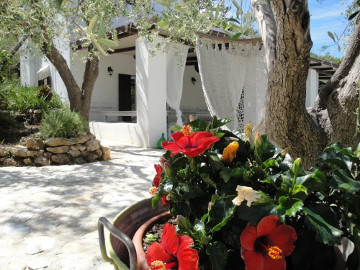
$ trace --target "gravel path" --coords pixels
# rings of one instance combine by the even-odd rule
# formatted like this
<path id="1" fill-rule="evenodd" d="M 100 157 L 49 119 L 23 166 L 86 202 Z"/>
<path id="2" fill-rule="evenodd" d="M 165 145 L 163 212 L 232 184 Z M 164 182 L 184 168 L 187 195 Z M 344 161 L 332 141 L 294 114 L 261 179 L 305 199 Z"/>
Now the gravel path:
<path id="1" fill-rule="evenodd" d="M 51 270 L 86 270 L 90 269 L 101 270 L 114 269 L 111 265 L 102 261 L 100 254 L 97 230 L 97 221 L 99 217 L 103 216 L 111 220 L 123 209 L 129 205 L 141 199 L 149 197 L 148 189 L 155 174 L 153 164 L 158 161 L 162 151 L 154 149 L 145 149 L 129 146 L 110 146 L 112 160 L 104 162 L 96 162 L 92 164 L 37 167 L 0 167 L 0 270 L 42 269 Z"/>

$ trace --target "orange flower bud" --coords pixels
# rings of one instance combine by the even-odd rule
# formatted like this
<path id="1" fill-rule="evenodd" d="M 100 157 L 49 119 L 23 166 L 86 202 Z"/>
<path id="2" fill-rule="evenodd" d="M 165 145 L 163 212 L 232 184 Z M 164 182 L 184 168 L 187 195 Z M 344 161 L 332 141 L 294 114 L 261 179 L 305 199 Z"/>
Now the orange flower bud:
<path id="1" fill-rule="evenodd" d="M 239 144 L 237 141 L 233 141 L 224 149 L 222 157 L 222 161 L 225 163 L 229 163 L 233 161 L 233 160 L 236 156 L 236 151 L 238 150 Z"/>
<path id="2" fill-rule="evenodd" d="M 262 138 L 259 132 L 257 132 L 255 136 L 255 146 L 259 146 L 262 145 L 263 141 L 262 142 Z"/>

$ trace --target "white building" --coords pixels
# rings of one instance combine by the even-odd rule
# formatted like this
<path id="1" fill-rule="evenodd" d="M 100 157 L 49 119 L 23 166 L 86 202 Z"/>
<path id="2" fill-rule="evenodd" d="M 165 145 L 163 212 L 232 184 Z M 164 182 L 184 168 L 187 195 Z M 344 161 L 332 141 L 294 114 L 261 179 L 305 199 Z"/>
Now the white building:
<path id="1" fill-rule="evenodd" d="M 208 69 L 203 66 L 215 65 L 205 59 L 200 62 L 195 52 L 182 45 L 177 45 L 176 53 L 172 53 L 171 48 L 167 53 L 157 52 L 153 57 L 149 52 L 151 45 L 140 40 L 134 30 L 127 26 L 118 27 L 119 37 L 119 47 L 108 56 L 102 56 L 99 63 L 99 74 L 93 92 L 90 113 L 90 127 L 93 133 L 100 139 L 115 141 L 119 143 L 136 145 L 144 147 L 154 147 L 163 132 L 167 137 L 170 133 L 169 127 L 176 123 L 180 123 L 178 106 L 182 113 L 181 120 L 185 122 L 190 114 L 205 120 L 210 119 L 208 95 L 204 95 L 202 79 L 207 78 L 204 74 Z M 263 111 L 266 92 L 266 68 L 261 50 L 261 40 L 251 42 L 260 48 L 247 58 L 258 59 L 253 61 L 247 60 L 245 65 L 246 73 L 242 82 L 242 121 L 256 124 L 259 120 Z M 67 91 L 58 73 L 51 63 L 44 56 L 21 56 L 21 83 L 30 86 L 37 86 L 44 79 L 63 100 L 67 102 Z M 82 61 L 71 62 L 71 54 L 70 45 L 59 41 L 57 44 L 68 63 L 78 83 L 82 81 L 85 65 Z M 306 106 L 311 106 L 318 92 L 319 72 L 311 67 L 307 83 L 307 89 Z M 224 48 L 229 47 L 227 38 L 221 38 Z M 184 53 L 184 57 L 180 58 L 177 54 L 181 49 Z M 225 107 L 228 106 L 229 100 L 221 100 Z M 220 80 L 233 80 L 226 75 Z M 316 68 L 328 68 L 319 63 Z M 223 71 L 224 67 L 220 66 L 217 70 Z M 228 91 L 225 86 L 221 91 Z M 172 49 L 176 45 L 169 45 Z M 226 85 L 219 81 L 219 85 Z M 198 64 L 200 65 L 200 74 Z"/>

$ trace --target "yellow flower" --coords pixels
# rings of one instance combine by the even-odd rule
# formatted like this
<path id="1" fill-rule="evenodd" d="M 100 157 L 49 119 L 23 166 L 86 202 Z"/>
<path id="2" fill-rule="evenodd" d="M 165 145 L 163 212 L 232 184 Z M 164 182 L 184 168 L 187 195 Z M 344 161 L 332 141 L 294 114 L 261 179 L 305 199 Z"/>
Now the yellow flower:
<path id="1" fill-rule="evenodd" d="M 237 141 L 233 141 L 224 149 L 222 157 L 222 161 L 225 163 L 229 163 L 233 161 L 233 160 L 236 156 L 236 151 L 238 150 L 239 144 Z"/>
<path id="2" fill-rule="evenodd" d="M 250 138 L 252 134 L 253 126 L 250 121 L 244 128 L 244 132 L 247 139 L 248 139 Z"/>
<path id="3" fill-rule="evenodd" d="M 232 199 L 233 204 L 237 205 L 238 207 L 245 199 L 247 202 L 247 206 L 250 207 L 252 202 L 256 201 L 260 196 L 257 192 L 250 187 L 244 186 L 240 186 L 238 185 L 236 189 L 236 190 L 238 193 L 237 197 L 233 200 Z"/>

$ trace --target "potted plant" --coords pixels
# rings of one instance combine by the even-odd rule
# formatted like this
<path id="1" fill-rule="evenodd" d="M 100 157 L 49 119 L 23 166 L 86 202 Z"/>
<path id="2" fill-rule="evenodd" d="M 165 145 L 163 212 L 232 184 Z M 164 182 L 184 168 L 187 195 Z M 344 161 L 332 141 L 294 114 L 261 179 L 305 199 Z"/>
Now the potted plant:
<path id="1" fill-rule="evenodd" d="M 214 117 L 209 124 L 196 119 L 180 127 L 176 127 L 172 142 L 163 142 L 163 147 L 168 150 L 155 166 L 157 172 L 150 192 L 153 196 L 152 202 L 154 207 L 160 202 L 169 208 L 171 215 L 177 218 L 177 226 L 165 225 L 163 234 L 159 242 L 153 242 L 145 256 L 150 269 L 216 269 L 220 270 L 245 269 L 346 269 L 359 269 L 360 237 L 360 198 L 359 194 L 360 186 L 358 171 L 360 164 L 360 146 L 355 150 L 333 145 L 325 149 L 317 164 L 308 170 L 304 170 L 300 159 L 291 160 L 286 154 L 286 150 L 279 152 L 265 135 L 253 134 L 251 123 L 245 127 L 245 134 L 236 134 L 221 127 L 229 121 Z M 337 247 L 346 242 L 348 247 L 342 255 Z"/>

